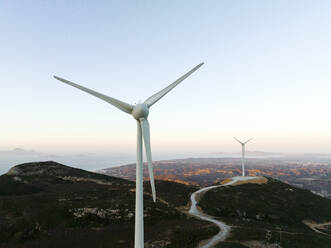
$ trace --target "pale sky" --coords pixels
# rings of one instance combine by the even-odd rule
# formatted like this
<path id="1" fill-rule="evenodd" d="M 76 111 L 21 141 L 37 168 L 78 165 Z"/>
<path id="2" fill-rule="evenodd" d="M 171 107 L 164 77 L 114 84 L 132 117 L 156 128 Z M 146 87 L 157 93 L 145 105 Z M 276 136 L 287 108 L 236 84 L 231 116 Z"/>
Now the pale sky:
<path id="1" fill-rule="evenodd" d="M 190 1 L 24 1 L 6 0 L 0 2 L 0 102 L 1 106 L 0 139 L 0 151 L 18 147 L 46 152 L 135 152 L 136 136 L 136 124 L 133 118 L 101 100 L 54 80 L 51 75 L 57 75 L 132 104 L 145 99 L 169 84 L 201 62 L 206 64 L 151 108 L 149 117 L 153 152 L 226 152 L 237 151 L 239 147 L 232 137 L 244 138 L 254 138 L 247 149 L 277 152 L 316 152 L 331 153 L 331 1 L 281 0 Z"/>

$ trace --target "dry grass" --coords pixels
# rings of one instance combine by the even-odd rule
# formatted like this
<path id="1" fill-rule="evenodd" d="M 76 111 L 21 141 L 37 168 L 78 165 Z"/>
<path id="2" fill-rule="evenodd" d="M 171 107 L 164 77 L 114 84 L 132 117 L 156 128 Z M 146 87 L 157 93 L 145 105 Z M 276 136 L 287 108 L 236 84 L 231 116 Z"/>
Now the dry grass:
<path id="1" fill-rule="evenodd" d="M 257 177 L 259 178 L 245 180 L 243 181 L 239 181 L 233 184 L 230 185 L 233 186 L 245 184 L 251 183 L 252 184 L 264 184 L 268 182 L 268 179 L 264 177 Z M 220 183 L 222 184 L 225 184 L 231 182 L 232 180 L 232 178 L 228 178 L 224 180 Z"/>
<path id="2" fill-rule="evenodd" d="M 268 179 L 264 177 L 258 177 L 260 178 L 245 180 L 247 181 L 239 181 L 233 184 L 232 185 L 234 186 L 244 184 L 250 183 L 253 184 L 264 184 L 268 182 Z"/>
<path id="3" fill-rule="evenodd" d="M 228 178 L 224 180 L 220 183 L 223 184 L 221 185 L 226 184 L 232 181 L 232 178 Z"/>
<path id="4" fill-rule="evenodd" d="M 275 243 L 273 244 L 266 244 L 265 242 L 257 240 L 250 240 L 252 241 L 248 241 L 242 242 L 242 244 L 247 246 L 251 248 L 262 248 L 260 247 L 267 248 L 276 248 L 280 247 L 279 245 Z"/>

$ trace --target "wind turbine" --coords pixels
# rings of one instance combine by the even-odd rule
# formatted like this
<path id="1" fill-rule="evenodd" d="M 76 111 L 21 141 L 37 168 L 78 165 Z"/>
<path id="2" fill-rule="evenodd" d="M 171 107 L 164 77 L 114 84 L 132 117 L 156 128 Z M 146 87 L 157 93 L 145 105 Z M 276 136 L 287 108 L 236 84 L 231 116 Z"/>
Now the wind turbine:
<path id="1" fill-rule="evenodd" d="M 244 163 L 245 157 L 245 146 L 248 142 L 252 140 L 252 138 L 248 139 L 247 141 L 243 142 L 234 137 L 235 140 L 239 142 L 242 146 L 242 159 L 241 157 L 242 163 L 242 175 L 244 178 L 245 174 L 245 167 Z"/>
<path id="2" fill-rule="evenodd" d="M 144 223 L 143 216 L 144 218 L 143 207 L 143 158 L 142 145 L 144 142 L 146 155 L 148 163 L 148 169 L 152 191 L 153 201 L 156 202 L 156 195 L 152 163 L 152 158 L 150 142 L 150 127 L 147 118 L 149 114 L 149 108 L 180 83 L 204 64 L 201 63 L 185 74 L 167 87 L 148 98 L 143 103 L 139 103 L 135 105 L 132 105 L 116 99 L 97 92 L 56 76 L 54 78 L 62 82 L 86 92 L 111 104 L 124 112 L 132 115 L 137 122 L 137 132 L 136 177 L 136 195 L 135 218 L 135 248 L 144 248 Z"/>

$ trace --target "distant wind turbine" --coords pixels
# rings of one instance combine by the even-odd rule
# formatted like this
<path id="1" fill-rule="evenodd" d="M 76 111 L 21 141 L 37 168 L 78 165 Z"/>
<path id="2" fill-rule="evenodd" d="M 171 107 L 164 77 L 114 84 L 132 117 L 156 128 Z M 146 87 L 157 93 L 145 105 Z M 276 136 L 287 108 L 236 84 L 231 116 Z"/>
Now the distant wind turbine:
<path id="1" fill-rule="evenodd" d="M 245 157 L 245 146 L 248 142 L 252 140 L 252 138 L 248 139 L 247 141 L 243 142 L 234 137 L 235 140 L 239 142 L 242 146 L 242 159 L 241 157 L 242 163 L 242 176 L 245 176 L 245 167 L 244 163 Z"/>
<path id="2" fill-rule="evenodd" d="M 137 122 L 137 151 L 136 158 L 137 156 L 136 169 L 136 198 L 135 221 L 135 248 L 144 248 L 144 227 L 143 196 L 143 160 L 142 145 L 144 142 L 146 155 L 148 163 L 148 169 L 150 178 L 150 182 L 152 190 L 153 201 L 156 202 L 156 195 L 152 163 L 152 158 L 150 142 L 150 127 L 147 118 L 149 114 L 149 108 L 180 83 L 204 64 L 201 63 L 185 74 L 167 87 L 148 98 L 144 102 L 133 105 L 124 102 L 97 92 L 61 78 L 56 76 L 53 78 L 86 92 L 111 104 L 124 112 L 132 115 Z"/>

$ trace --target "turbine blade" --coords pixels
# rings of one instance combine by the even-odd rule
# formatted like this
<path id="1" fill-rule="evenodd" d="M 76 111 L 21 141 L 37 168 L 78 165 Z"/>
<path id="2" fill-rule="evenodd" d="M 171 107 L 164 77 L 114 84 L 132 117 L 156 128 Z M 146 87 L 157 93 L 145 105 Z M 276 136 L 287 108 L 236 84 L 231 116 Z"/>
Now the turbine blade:
<path id="1" fill-rule="evenodd" d="M 64 83 L 79 89 L 94 96 L 107 102 L 111 104 L 121 110 L 127 113 L 131 114 L 132 110 L 133 110 L 133 106 L 129 104 L 116 99 L 97 92 L 95 91 L 79 85 L 64 79 L 56 76 L 54 76 L 54 78 Z"/>
<path id="2" fill-rule="evenodd" d="M 239 143 L 243 145 L 245 143 L 242 142 L 238 139 L 234 137 L 235 140 L 239 142 Z"/>
<path id="3" fill-rule="evenodd" d="M 205 63 L 201 63 L 195 67 L 187 73 L 185 74 L 174 82 L 162 90 L 153 95 L 147 99 L 145 100 L 145 104 L 149 107 L 150 107 L 159 100 L 170 91 L 194 72 L 204 64 Z"/>
<path id="4" fill-rule="evenodd" d="M 144 142 L 147 160 L 148 162 L 148 169 L 150 178 L 150 182 L 152 191 L 153 201 L 156 202 L 156 194 L 154 178 L 152 160 L 151 148 L 150 143 L 150 129 L 149 124 L 147 119 L 141 119 L 140 121 L 142 129 L 142 131 Z"/>
<path id="5" fill-rule="evenodd" d="M 254 138 L 251 138 L 246 141 L 243 143 L 245 144 L 252 140 Z"/>

